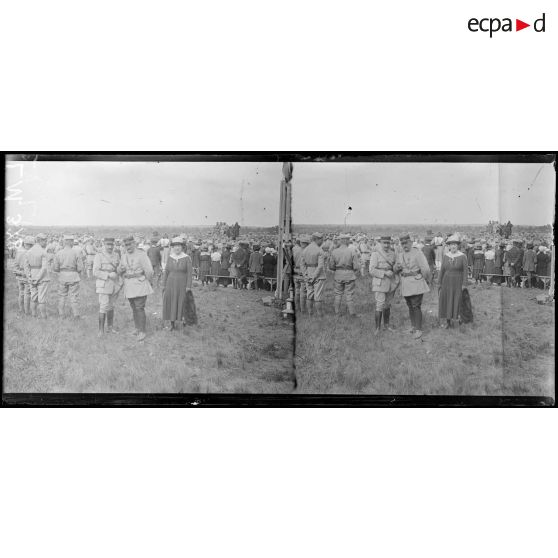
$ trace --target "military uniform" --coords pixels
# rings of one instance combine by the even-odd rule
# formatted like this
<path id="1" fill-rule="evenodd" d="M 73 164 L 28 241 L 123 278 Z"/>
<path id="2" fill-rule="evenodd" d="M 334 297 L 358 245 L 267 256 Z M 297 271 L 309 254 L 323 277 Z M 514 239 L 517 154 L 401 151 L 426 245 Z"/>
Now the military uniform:
<path id="1" fill-rule="evenodd" d="M 321 314 L 321 305 L 326 278 L 325 265 L 325 253 L 317 243 L 313 241 L 302 251 L 302 266 L 305 272 L 307 295 L 308 312 L 312 313 L 312 306 L 315 305 L 317 314 Z M 319 238 L 323 236 L 319 233 L 315 233 L 312 237 Z"/>
<path id="2" fill-rule="evenodd" d="M 303 260 L 302 255 L 304 248 L 298 244 L 293 247 L 293 255 L 294 275 L 293 275 L 295 291 L 295 309 L 300 308 L 300 312 L 305 310 L 306 289 L 305 270 L 303 266 Z M 302 243 L 308 244 L 310 239 L 304 236 L 300 239 Z"/>
<path id="3" fill-rule="evenodd" d="M 58 292 L 59 298 L 58 305 L 58 309 L 60 317 L 64 317 L 65 309 L 65 302 L 69 295 L 72 312 L 74 318 L 79 318 L 79 308 L 80 274 L 83 270 L 83 261 L 81 256 L 75 248 L 67 246 L 55 254 L 54 265 L 54 271 L 59 274 L 59 287 Z M 73 240 L 72 236 L 66 236 L 64 240 Z"/>
<path id="4" fill-rule="evenodd" d="M 97 251 L 95 247 L 92 242 L 93 241 L 88 241 L 85 245 L 83 249 L 85 256 L 85 265 L 86 269 L 87 277 L 90 278 L 94 275 L 93 271 L 93 267 Z"/>
<path id="5" fill-rule="evenodd" d="M 106 320 L 109 332 L 114 332 L 113 326 L 114 320 L 114 304 L 120 291 L 122 284 L 122 279 L 117 273 L 118 266 L 120 262 L 120 256 L 115 252 L 110 253 L 104 250 L 95 255 L 92 272 L 96 280 L 96 292 L 99 297 L 99 334 L 104 333 L 105 318 Z M 108 238 L 104 240 L 114 242 L 114 239 Z"/>
<path id="6" fill-rule="evenodd" d="M 431 275 L 427 260 L 422 251 L 416 248 L 412 248 L 407 252 L 403 250 L 396 255 L 396 267 L 399 271 L 401 279 L 401 294 L 405 298 L 408 308 L 412 327 L 412 331 L 416 332 L 415 338 L 419 338 L 422 334 L 422 309 L 421 309 L 423 294 L 431 291 L 428 283 L 431 279 Z M 402 243 L 408 242 L 410 240 L 408 236 L 400 239 Z"/>
<path id="7" fill-rule="evenodd" d="M 30 306 L 32 316 L 47 319 L 46 300 L 48 289 L 50 282 L 47 253 L 45 249 L 37 242 L 34 246 L 27 251 L 23 260 L 24 271 L 30 287 L 30 291 L 31 301 Z M 46 241 L 46 236 L 40 234 L 37 238 L 44 238 Z"/>
<path id="8" fill-rule="evenodd" d="M 371 258 L 371 249 L 367 241 L 364 240 L 359 243 L 359 249 L 361 256 L 361 275 L 365 276 L 366 270 L 368 272 Z"/>
<path id="9" fill-rule="evenodd" d="M 376 330 L 379 330 L 383 316 L 384 328 L 389 329 L 391 304 L 396 290 L 399 283 L 399 277 L 394 271 L 396 256 L 395 252 L 391 247 L 385 251 L 382 246 L 377 246 L 371 255 L 369 267 L 369 271 L 372 278 L 372 290 L 374 294 L 375 302 L 375 312 Z M 388 277 L 385 273 L 391 271 L 392 275 Z M 387 240 L 392 240 L 387 237 L 383 238 Z"/>
<path id="10" fill-rule="evenodd" d="M 122 255 L 119 268 L 119 273 L 123 275 L 124 283 L 124 295 L 127 298 L 132 309 L 135 328 L 141 339 L 145 338 L 146 324 L 145 306 L 148 295 L 154 293 L 150 283 L 153 276 L 153 269 L 150 260 L 145 252 L 136 248 L 132 253 L 125 251 Z"/>
<path id="11" fill-rule="evenodd" d="M 26 258 L 26 253 L 34 243 L 34 239 L 31 237 L 26 237 L 25 239 L 24 246 L 17 249 L 14 265 L 14 272 L 16 276 L 18 284 L 18 302 L 19 310 L 26 315 L 30 315 L 31 299 L 31 295 L 30 284 L 27 278 L 24 268 L 24 262 Z M 28 248 L 23 247 L 27 244 Z"/>
<path id="12" fill-rule="evenodd" d="M 343 294 L 345 295 L 347 307 L 349 315 L 355 315 L 354 299 L 353 299 L 356 281 L 356 273 L 360 265 L 358 255 L 345 244 L 342 244 L 331 252 L 329 267 L 334 273 L 334 312 L 339 315 L 341 302 Z M 340 238 L 349 239 L 348 235 L 344 235 Z"/>

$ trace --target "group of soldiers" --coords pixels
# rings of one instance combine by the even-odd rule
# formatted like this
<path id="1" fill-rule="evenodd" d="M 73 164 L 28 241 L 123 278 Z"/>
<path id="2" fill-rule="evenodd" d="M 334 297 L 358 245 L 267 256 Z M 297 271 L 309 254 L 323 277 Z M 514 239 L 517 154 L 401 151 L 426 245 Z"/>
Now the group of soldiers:
<path id="1" fill-rule="evenodd" d="M 131 305 L 137 339 L 144 340 L 146 332 L 145 305 L 147 297 L 158 287 L 169 256 L 170 242 L 167 235 L 149 237 L 129 235 L 120 240 L 110 236 L 101 239 L 90 236 L 80 237 L 75 235 L 51 236 L 39 232 L 36 236 L 26 235 L 6 247 L 5 260 L 14 259 L 13 270 L 18 284 L 18 305 L 20 313 L 39 319 L 47 319 L 47 298 L 52 282 L 57 281 L 58 317 L 65 318 L 70 308 L 71 318 L 80 320 L 80 287 L 83 278 L 94 279 L 99 302 L 99 336 L 116 332 L 114 325 L 114 305 L 119 293 L 123 292 Z M 274 276 L 276 272 L 277 258 L 275 249 L 268 238 L 257 240 L 240 240 L 234 243 L 212 239 L 196 239 L 181 235 L 184 240 L 185 251 L 191 257 L 194 264 L 194 276 L 202 282 L 208 282 L 210 277 L 231 277 L 228 281 L 223 280 L 222 285 L 232 284 L 246 289 L 249 276 L 261 277 Z"/>
<path id="2" fill-rule="evenodd" d="M 153 268 L 145 251 L 138 249 L 132 235 L 123 239 L 123 251 L 115 251 L 115 237 L 104 237 L 102 248 L 88 250 L 76 249 L 74 235 L 64 235 L 64 245 L 54 252 L 47 251 L 48 237 L 42 232 L 35 237 L 27 235 L 22 240 L 22 245 L 15 254 L 14 271 L 18 285 L 18 306 L 21 314 L 40 319 L 48 319 L 46 305 L 52 271 L 58 275 L 58 317 L 65 318 L 68 298 L 73 320 L 81 320 L 79 303 L 81 276 L 85 270 L 87 277 L 95 278 L 95 287 L 99 302 L 99 335 L 117 332 L 114 328 L 114 305 L 119 292 L 123 291 L 131 306 L 135 327 L 134 334 L 142 341 L 145 337 L 146 324 L 145 309 L 146 296 L 153 292 L 151 281 L 153 274 Z"/>
<path id="3" fill-rule="evenodd" d="M 322 233 L 317 232 L 309 236 L 301 234 L 293 248 L 293 255 L 295 295 L 295 306 L 302 312 L 321 317 L 325 283 L 327 278 L 326 270 L 333 271 L 334 291 L 334 313 L 339 314 L 344 296 L 349 317 L 356 318 L 354 297 L 357 275 L 361 273 L 369 273 L 372 277 L 372 289 L 376 303 L 375 318 L 375 333 L 380 334 L 382 322 L 384 330 L 392 330 L 390 323 L 391 304 L 397 287 L 401 285 L 401 292 L 407 303 L 413 331 L 416 338 L 422 337 L 422 314 L 421 307 L 423 294 L 430 291 L 429 283 L 432 277 L 432 270 L 423 252 L 413 246 L 413 242 L 409 234 L 399 238 L 399 243 L 396 252 L 390 236 L 382 236 L 372 247 L 365 242 L 367 250 L 361 251 L 359 244 L 348 234 L 340 234 L 333 239 L 333 250 L 323 250 L 324 237 Z"/>
<path id="4" fill-rule="evenodd" d="M 449 250 L 445 240 L 451 235 L 439 233 L 421 238 L 412 238 L 407 234 L 397 238 L 386 236 L 370 239 L 363 235 L 341 234 L 325 238 L 324 234 L 317 232 L 311 235 L 299 235 L 293 248 L 293 272 L 295 307 L 301 312 L 320 317 L 323 313 L 324 289 L 328 271 L 333 272 L 334 312 L 339 315 L 344 296 L 349 317 L 356 317 L 354 297 L 357 275 L 368 275 L 372 277 L 371 286 L 375 301 L 375 335 L 379 334 L 382 329 L 391 331 L 390 315 L 393 298 L 398 287 L 408 306 L 412 334 L 418 339 L 422 336 L 422 299 L 424 294 L 430 292 L 432 284 L 436 282 L 440 269 L 443 255 Z M 482 247 L 479 240 L 463 236 L 461 243 L 462 251 L 469 256 Z M 471 260 L 468 274 L 475 278 L 475 269 Z M 529 244 L 526 252 L 528 256 L 533 246 Z"/>

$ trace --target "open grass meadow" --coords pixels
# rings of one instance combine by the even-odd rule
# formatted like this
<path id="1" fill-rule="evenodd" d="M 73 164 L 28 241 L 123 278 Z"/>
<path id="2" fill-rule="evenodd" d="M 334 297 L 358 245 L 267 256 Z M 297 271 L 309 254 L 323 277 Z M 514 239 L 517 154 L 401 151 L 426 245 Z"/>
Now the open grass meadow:
<path id="1" fill-rule="evenodd" d="M 392 311 L 392 324 L 397 330 L 373 337 L 374 300 L 369 276 L 358 278 L 356 295 L 358 319 L 333 314 L 333 277 L 328 277 L 323 318 L 297 314 L 295 326 L 282 318 L 278 309 L 262 305 L 261 297 L 269 293 L 210 286 L 193 288 L 200 323 L 175 332 L 163 331 L 161 317 L 162 292 L 158 289 L 147 299 L 148 338 L 139 344 L 131 334 L 133 327 L 130 306 L 121 293 L 114 313 L 118 334 L 97 338 L 97 300 L 92 279 L 81 281 L 81 321 L 57 318 L 56 279 L 52 283 L 48 298 L 49 321 L 20 316 L 17 309 L 17 285 L 9 269 L 5 276 L 4 335 L 4 392 L 159 393 L 372 394 L 453 395 L 526 395 L 555 397 L 554 304 L 538 305 L 534 297 L 542 291 L 491 286 L 470 286 L 475 322 L 448 330 L 438 328 L 436 290 L 423 298 L 424 338 L 417 342 L 407 332 L 410 326 L 405 302 L 397 292 Z"/>
<path id="2" fill-rule="evenodd" d="M 148 338 L 139 344 L 130 333 L 133 329 L 132 314 L 128 303 L 121 293 L 115 308 L 115 325 L 120 333 L 97 338 L 98 307 L 93 280 L 83 279 L 81 285 L 81 302 L 82 320 L 57 319 L 56 279 L 52 281 L 48 297 L 49 320 L 44 321 L 18 315 L 16 280 L 9 270 L 5 275 L 4 335 L 4 392 L 11 392 L 198 393 L 212 392 L 227 393 L 292 393 L 294 386 L 293 361 L 293 325 L 284 321 L 276 308 L 264 306 L 261 301 L 262 292 L 234 290 L 230 287 L 193 287 L 200 324 L 174 332 L 163 331 L 161 316 L 162 296 L 159 288 L 148 298 L 146 309 L 148 325 Z"/>
<path id="3" fill-rule="evenodd" d="M 333 311 L 333 281 L 330 275 L 326 284 L 325 315 L 321 318 L 297 315 L 296 357 L 295 362 L 299 393 L 430 395 L 464 395 L 555 396 L 555 362 L 554 305 L 538 305 L 534 297 L 543 291 L 532 289 L 514 289 L 486 285 L 469 287 L 474 313 L 474 323 L 447 330 L 438 327 L 437 312 L 437 287 L 423 297 L 423 339 L 418 341 L 409 334 L 410 324 L 405 300 L 397 293 L 391 313 L 391 320 L 396 332 L 383 331 L 378 337 L 374 337 L 374 302 L 370 277 L 358 278 L 356 297 L 358 318 L 351 320 L 345 315 L 336 317 Z"/>

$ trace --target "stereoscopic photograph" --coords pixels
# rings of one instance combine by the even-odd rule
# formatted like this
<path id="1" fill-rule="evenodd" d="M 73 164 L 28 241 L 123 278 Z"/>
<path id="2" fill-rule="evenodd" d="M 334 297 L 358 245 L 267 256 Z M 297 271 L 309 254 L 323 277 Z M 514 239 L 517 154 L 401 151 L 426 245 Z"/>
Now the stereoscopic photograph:
<path id="1" fill-rule="evenodd" d="M 13 155 L 5 157 L 4 364 L 3 395 L 18 394 L 210 394 L 266 396 L 324 396 L 378 396 L 464 396 L 533 397 L 553 401 L 555 395 L 554 216 L 556 177 L 554 157 L 546 155 L 513 161 L 462 159 L 450 161 L 400 157 L 386 162 L 372 156 L 217 156 Z"/>

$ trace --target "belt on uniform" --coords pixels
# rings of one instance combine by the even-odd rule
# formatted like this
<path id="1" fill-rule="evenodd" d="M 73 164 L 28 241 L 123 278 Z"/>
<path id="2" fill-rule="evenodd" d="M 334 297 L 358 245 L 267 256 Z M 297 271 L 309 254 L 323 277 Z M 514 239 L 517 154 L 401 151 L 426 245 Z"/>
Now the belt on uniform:
<path id="1" fill-rule="evenodd" d="M 77 271 L 77 269 L 75 268 L 60 268 L 60 271 Z"/>
<path id="2" fill-rule="evenodd" d="M 404 277 L 408 277 L 417 275 L 417 273 L 409 272 L 403 272 L 400 274 Z"/>
<path id="3" fill-rule="evenodd" d="M 353 268 L 352 266 L 340 265 L 341 266 L 336 266 L 335 270 L 353 270 Z"/>
<path id="4" fill-rule="evenodd" d="M 318 267 L 318 264 L 306 264 L 306 267 L 310 267 L 315 268 L 313 267 Z"/>

